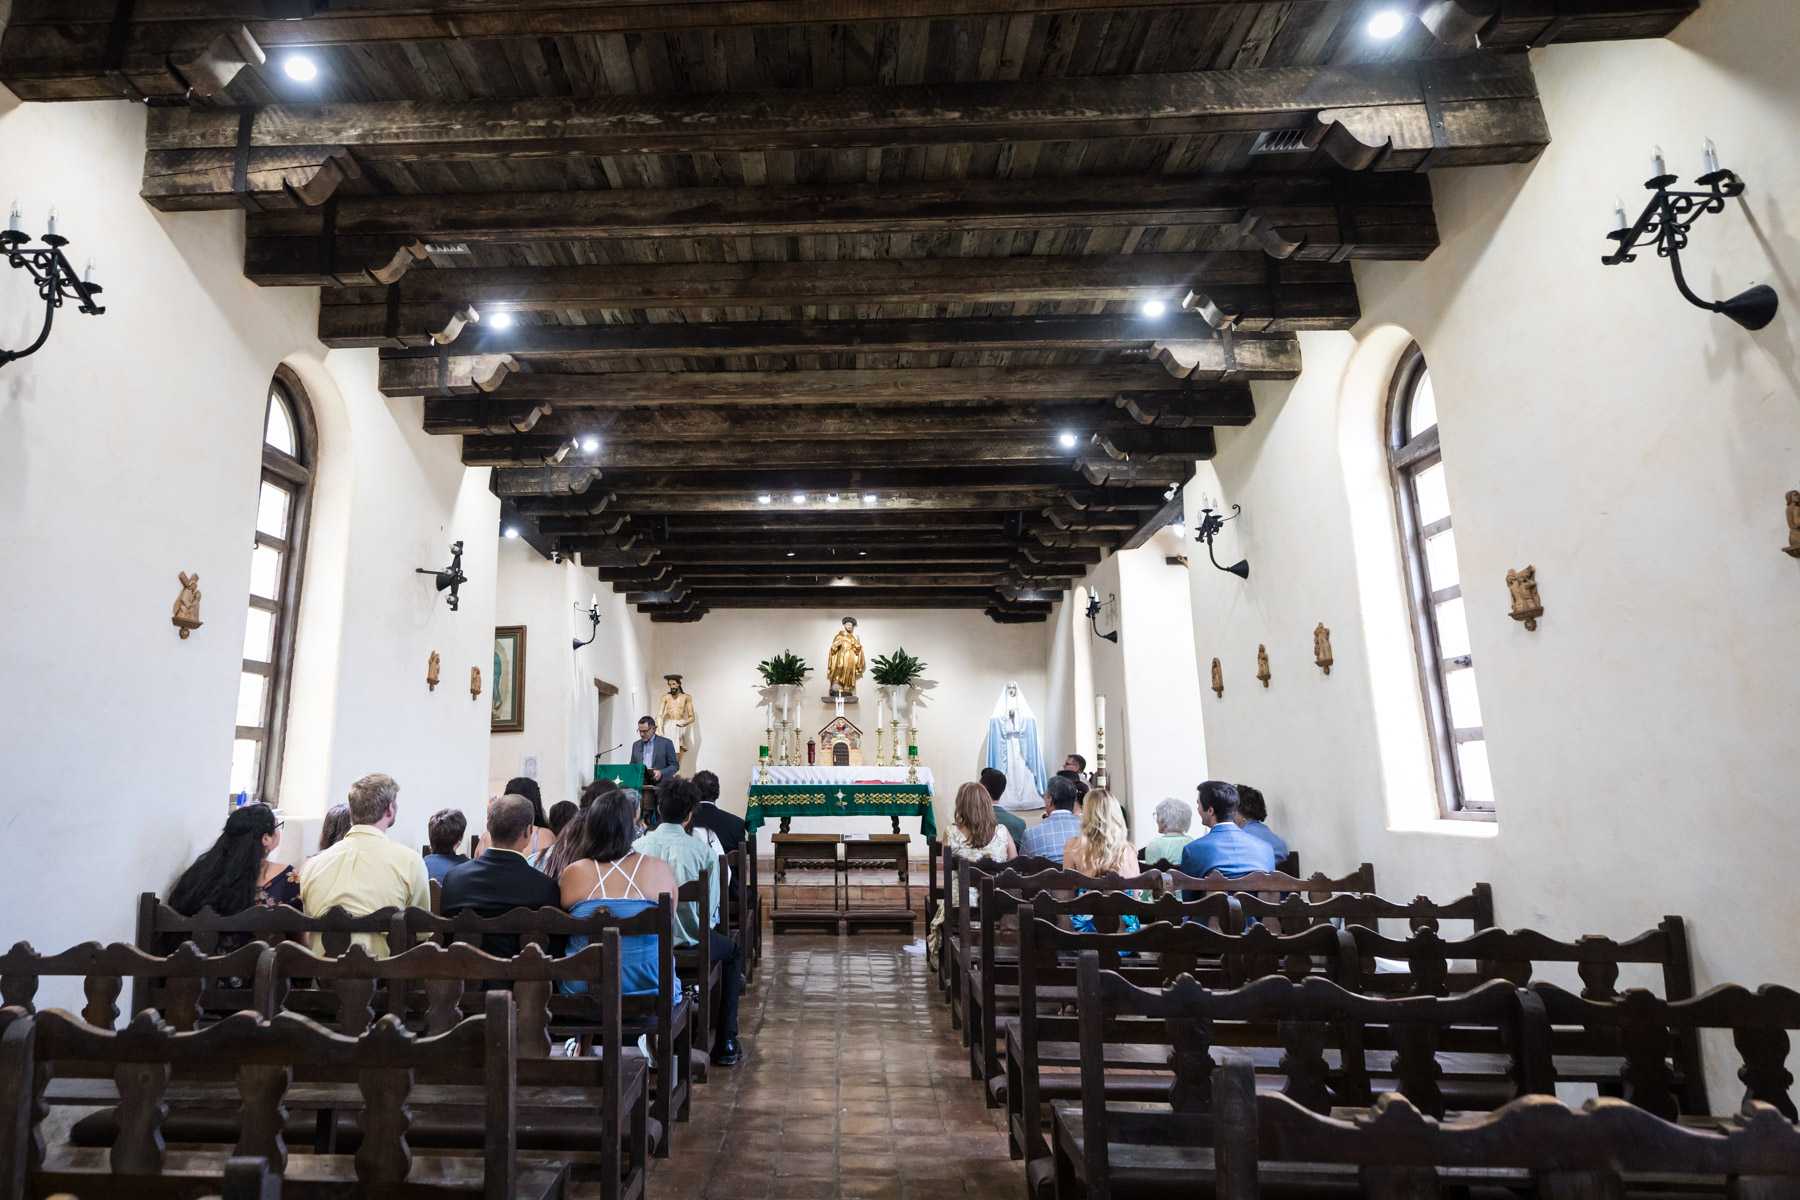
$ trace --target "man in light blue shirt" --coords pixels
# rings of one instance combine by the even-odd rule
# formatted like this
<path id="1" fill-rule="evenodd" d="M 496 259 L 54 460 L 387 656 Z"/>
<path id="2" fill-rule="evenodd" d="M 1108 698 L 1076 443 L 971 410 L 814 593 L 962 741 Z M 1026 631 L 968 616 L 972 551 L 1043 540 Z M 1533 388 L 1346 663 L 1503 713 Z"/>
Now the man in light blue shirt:
<path id="1" fill-rule="evenodd" d="M 1287 857 L 1289 852 L 1285 841 L 1265 823 L 1268 816 L 1266 802 L 1260 790 L 1250 785 L 1238 784 L 1239 808 L 1236 821 L 1244 831 L 1268 843 L 1272 849 L 1278 864 Z"/>
<path id="2" fill-rule="evenodd" d="M 1275 864 L 1274 850 L 1264 841 L 1239 827 L 1234 820 L 1239 806 L 1239 795 L 1233 784 L 1207 780 L 1198 787 L 1198 805 L 1200 817 L 1208 832 L 1188 845 L 1183 852 L 1180 867 L 1182 874 L 1200 877 L 1216 871 L 1228 877 L 1237 877 L 1257 872 L 1273 871 Z M 1183 898 L 1200 898 L 1194 893 L 1186 893 Z"/>
<path id="3" fill-rule="evenodd" d="M 743 1056 L 738 1040 L 738 1008 L 742 987 L 741 965 L 735 940 L 717 931 L 722 861 L 707 843 L 692 833 L 701 792 L 693 781 L 670 775 L 657 789 L 657 810 L 660 820 L 656 828 L 638 838 L 633 847 L 638 853 L 661 858 L 672 867 L 678 886 L 698 879 L 702 871 L 711 871 L 706 914 L 701 914 L 693 901 L 676 905 L 675 940 L 680 946 L 698 945 L 698 938 L 708 938 L 712 961 L 722 966 L 722 984 L 714 1015 L 714 1044 L 710 1048 L 712 1064 L 733 1067 Z"/>
<path id="4" fill-rule="evenodd" d="M 1080 833 L 1080 821 L 1074 810 L 1079 800 L 1079 792 L 1073 782 L 1060 776 L 1048 780 L 1044 797 L 1046 814 L 1044 820 L 1026 831 L 1020 851 L 1023 855 L 1041 856 L 1061 865 L 1063 861 L 1065 843 Z"/>

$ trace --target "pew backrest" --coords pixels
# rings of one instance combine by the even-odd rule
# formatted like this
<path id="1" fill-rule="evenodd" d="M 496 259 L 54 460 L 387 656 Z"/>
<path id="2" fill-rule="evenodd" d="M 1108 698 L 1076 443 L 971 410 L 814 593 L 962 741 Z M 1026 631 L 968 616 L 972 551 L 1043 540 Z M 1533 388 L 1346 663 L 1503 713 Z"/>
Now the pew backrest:
<path id="1" fill-rule="evenodd" d="M 1180 893 L 1239 892 L 1261 895 L 1273 900 L 1286 893 L 1299 893 L 1314 901 L 1345 893 L 1360 894 L 1377 892 L 1372 863 L 1364 863 L 1355 871 L 1336 879 L 1319 872 L 1303 879 L 1280 872 L 1256 872 L 1233 877 L 1214 872 L 1202 877 L 1191 876 L 1178 871 L 1168 872 L 1167 887 Z"/>
<path id="2" fill-rule="evenodd" d="M 178 1031 L 194 1030 L 207 1014 L 223 1014 L 251 1006 L 251 988 L 231 986 L 237 981 L 253 979 L 269 947 L 259 941 L 223 955 L 208 955 L 188 941 L 166 956 L 150 954 L 131 944 L 88 942 L 54 955 L 42 955 L 22 941 L 0 956 L 0 1003 L 33 1011 L 41 980 L 46 977 L 81 977 L 86 1002 L 80 1014 L 89 1025 L 113 1030 L 120 1014 L 117 1004 L 126 979 L 133 981 L 135 997 L 141 988 L 147 1002 L 134 1009 L 158 1008 L 167 1022 Z"/>

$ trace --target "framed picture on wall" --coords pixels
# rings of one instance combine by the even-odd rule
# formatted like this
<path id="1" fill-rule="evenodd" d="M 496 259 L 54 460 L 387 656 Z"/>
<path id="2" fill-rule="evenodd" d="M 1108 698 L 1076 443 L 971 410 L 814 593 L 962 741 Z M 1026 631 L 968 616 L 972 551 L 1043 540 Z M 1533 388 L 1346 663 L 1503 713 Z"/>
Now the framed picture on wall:
<path id="1" fill-rule="evenodd" d="M 522 732 L 524 728 L 526 653 L 526 626 L 496 626 L 492 675 L 492 703 L 491 732 Z"/>

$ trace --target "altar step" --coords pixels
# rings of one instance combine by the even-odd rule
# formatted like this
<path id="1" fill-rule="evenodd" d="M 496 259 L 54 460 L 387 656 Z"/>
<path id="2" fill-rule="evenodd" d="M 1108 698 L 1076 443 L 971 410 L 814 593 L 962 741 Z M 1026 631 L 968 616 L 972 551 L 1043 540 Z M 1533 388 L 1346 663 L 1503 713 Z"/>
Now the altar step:
<path id="1" fill-rule="evenodd" d="M 773 881 L 773 862 L 764 855 L 759 863 L 761 905 L 776 932 L 805 930 L 835 932 L 889 931 L 914 934 L 928 926 L 927 865 L 923 859 L 909 860 L 910 893 L 890 871 L 886 881 L 859 882 L 853 874 L 850 883 L 834 882 L 833 872 L 789 870 L 787 879 L 778 886 Z"/>

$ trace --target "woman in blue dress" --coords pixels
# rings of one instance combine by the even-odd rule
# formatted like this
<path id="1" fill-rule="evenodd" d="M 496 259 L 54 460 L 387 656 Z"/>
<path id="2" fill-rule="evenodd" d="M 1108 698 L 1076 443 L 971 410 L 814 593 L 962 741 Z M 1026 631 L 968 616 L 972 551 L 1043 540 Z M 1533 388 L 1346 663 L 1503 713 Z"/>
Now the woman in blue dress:
<path id="1" fill-rule="evenodd" d="M 586 917 L 603 908 L 620 918 L 628 918 L 655 907 L 660 894 L 676 895 L 678 887 L 672 868 L 661 859 L 634 852 L 636 807 L 624 793 L 616 790 L 587 799 L 556 844 L 551 861 L 561 890 L 562 905 L 573 917 Z M 627 994 L 654 993 L 660 988 L 659 949 L 655 935 L 645 934 L 621 937 L 622 990 Z M 588 944 L 588 938 L 579 935 L 570 937 L 566 952 L 572 956 Z M 566 992 L 585 993 L 585 982 L 562 984 Z"/>

